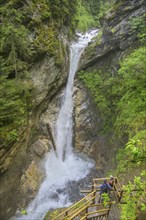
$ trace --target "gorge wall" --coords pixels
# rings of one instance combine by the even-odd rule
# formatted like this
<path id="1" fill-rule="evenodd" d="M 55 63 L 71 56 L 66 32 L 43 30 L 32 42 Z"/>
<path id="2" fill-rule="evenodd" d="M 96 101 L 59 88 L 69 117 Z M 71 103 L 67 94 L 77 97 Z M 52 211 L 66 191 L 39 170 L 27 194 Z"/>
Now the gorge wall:
<path id="1" fill-rule="evenodd" d="M 1 109 L 0 144 L 0 171 L 1 175 L 0 182 L 0 218 L 6 220 L 15 213 L 18 207 L 25 207 L 36 194 L 43 177 L 43 172 L 40 165 L 40 162 L 50 147 L 50 143 L 47 132 L 40 129 L 41 125 L 39 119 L 42 113 L 47 109 L 53 98 L 60 90 L 66 82 L 69 64 L 68 57 L 68 43 L 69 35 L 74 36 L 75 24 L 74 22 L 76 10 L 76 1 L 72 2 L 68 1 L 63 2 L 59 1 L 54 2 L 50 0 L 34 1 L 2 1 L 0 2 L 1 8 L 1 19 L 0 21 L 2 29 L 1 40 L 2 45 L 1 50 L 2 65 L 0 68 L 1 75 L 0 77 L 1 85 L 0 89 Z M 59 10 L 61 6 L 64 10 Z"/>
<path id="2" fill-rule="evenodd" d="M 41 162 L 45 155 L 50 149 L 51 142 L 46 129 L 46 123 L 49 123 L 53 131 L 53 127 L 61 104 L 60 102 L 61 92 L 66 82 L 69 64 L 68 57 L 68 46 L 63 41 L 62 53 L 64 57 L 62 66 L 57 66 L 53 57 L 48 55 L 42 58 L 31 67 L 30 74 L 30 79 L 33 89 L 33 97 L 32 101 L 33 105 L 32 111 L 30 111 L 28 120 L 24 130 L 22 131 L 19 142 L 11 146 L 7 152 L 2 150 L 1 169 L 2 173 L 0 183 L 0 202 L 1 218 L 4 220 L 13 215 L 18 207 L 22 208 L 26 207 L 35 196 L 44 177 L 43 166 L 41 166 Z M 102 29 L 97 39 L 91 43 L 85 51 L 80 62 L 79 68 L 79 72 L 83 70 L 85 74 L 92 71 L 96 71 L 100 70 L 101 75 L 103 75 L 105 79 L 109 77 L 116 77 L 120 62 L 122 58 L 139 45 L 138 40 L 137 32 L 131 29 L 131 19 L 143 16 L 145 12 L 145 2 L 142 0 L 138 1 L 132 0 L 130 1 L 116 1 L 115 8 L 110 11 L 101 21 Z M 105 131 L 105 125 L 101 117 L 101 113 L 98 107 L 94 102 L 91 94 L 77 74 L 75 82 L 74 95 L 74 144 L 76 152 L 82 152 L 95 159 L 97 168 L 104 173 L 113 167 L 112 159 L 116 156 L 116 151 L 122 144 L 126 142 L 126 138 L 119 141 L 112 139 L 112 129 L 107 135 Z M 58 49 L 57 53 L 60 53 L 60 49 Z"/>
<path id="3" fill-rule="evenodd" d="M 66 63 L 64 63 L 63 68 L 59 68 L 55 66 L 54 59 L 49 57 L 46 57 L 31 68 L 30 74 L 31 76 L 31 82 L 33 85 L 33 93 L 34 93 L 32 102 L 34 107 L 32 111 L 29 116 L 26 129 L 23 131 L 22 138 L 4 154 L 1 160 L 1 171 L 2 171 L 0 183 L 0 198 L 2 202 L 0 204 L 1 213 L 1 217 L 3 220 L 14 214 L 14 210 L 16 211 L 17 207 L 25 207 L 29 202 L 36 194 L 38 190 L 43 177 L 43 170 L 41 169 L 40 162 L 50 147 L 50 142 L 46 128 L 46 120 L 42 126 L 40 118 L 43 112 L 47 109 L 51 102 L 54 96 L 60 91 L 62 87 L 65 83 L 67 78 L 68 68 L 68 56 L 66 56 Z M 54 115 L 55 106 L 53 106 L 53 111 L 51 116 Z M 51 123 L 51 120 L 48 121 Z M 52 109 L 52 103 L 51 106 Z"/>
<path id="4" fill-rule="evenodd" d="M 115 98 L 112 94 L 112 87 L 109 80 L 116 80 L 122 59 L 124 58 L 139 46 L 140 44 L 138 37 L 138 29 L 140 33 L 140 26 L 133 28 L 132 23 L 136 18 L 143 20 L 145 12 L 145 1 L 116 1 L 114 6 L 105 17 L 100 20 L 101 24 L 101 29 L 98 36 L 85 50 L 80 62 L 79 68 L 79 72 L 77 75 L 78 79 L 75 103 L 75 143 L 79 151 L 85 152 L 95 158 L 98 167 L 103 169 L 105 173 L 111 169 L 116 165 L 115 159 L 117 150 L 127 142 L 127 137 L 126 135 L 121 138 L 117 138 L 114 134 L 113 125 L 115 104 L 114 103 Z M 95 80 L 100 80 L 104 86 L 102 88 L 100 83 L 95 86 L 100 88 L 101 93 L 98 94 L 98 98 L 93 96 L 91 85 L 88 85 L 86 89 L 86 83 L 84 82 L 90 73 L 92 73 L 91 77 Z M 97 72 L 99 77 L 94 79 Z M 118 92 L 116 97 L 118 100 Z"/>

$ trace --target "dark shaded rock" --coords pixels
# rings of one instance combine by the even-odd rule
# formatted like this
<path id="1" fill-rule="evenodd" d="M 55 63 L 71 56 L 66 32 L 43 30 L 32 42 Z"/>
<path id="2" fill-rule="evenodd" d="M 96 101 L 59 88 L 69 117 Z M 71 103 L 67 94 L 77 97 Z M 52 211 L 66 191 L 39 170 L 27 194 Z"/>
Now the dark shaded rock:
<path id="1" fill-rule="evenodd" d="M 53 193 L 49 196 L 51 199 L 58 200 L 58 193 L 55 192 Z"/>

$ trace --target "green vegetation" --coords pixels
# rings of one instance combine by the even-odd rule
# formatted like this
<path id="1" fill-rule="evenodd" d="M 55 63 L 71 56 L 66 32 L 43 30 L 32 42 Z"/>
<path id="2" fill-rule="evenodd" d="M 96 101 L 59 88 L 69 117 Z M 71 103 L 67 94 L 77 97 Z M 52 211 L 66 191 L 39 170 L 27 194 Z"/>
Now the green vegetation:
<path id="1" fill-rule="evenodd" d="M 120 83 L 120 90 L 121 98 L 118 103 L 117 106 L 117 111 L 118 115 L 115 123 L 115 127 L 118 132 L 119 133 L 126 128 L 126 133 L 127 131 L 130 136 L 132 136 L 138 131 L 144 128 L 145 122 L 146 97 L 145 83 L 146 81 L 146 63 L 144 62 L 145 58 L 145 47 L 141 47 L 126 58 L 125 58 L 121 64 L 121 67 L 118 72 L 119 73 Z"/>
<path id="2" fill-rule="evenodd" d="M 53 56 L 57 65 L 62 66 L 64 62 L 64 55 L 65 51 L 64 47 L 60 41 L 59 36 L 62 31 L 63 30 L 67 29 L 70 37 L 74 34 L 76 26 L 76 17 L 75 19 L 76 12 L 77 0 L 70 1 L 68 0 L 37 0 L 24 2 L 20 0 L 10 0 L 6 1 L 2 1 L 0 10 L 1 14 L 1 25 L 0 40 L 1 44 L 0 51 L 1 64 L 0 69 L 1 76 L 0 77 L 0 96 L 1 104 L 0 108 L 1 112 L 0 121 L 1 145 L 9 149 L 13 143 L 19 140 L 20 135 L 26 126 L 28 119 L 29 113 L 32 109 L 31 100 L 32 100 L 33 88 L 29 80 L 29 70 L 33 64 L 47 55 L 49 56 Z"/>
<path id="3" fill-rule="evenodd" d="M 23 127 L 27 125 L 26 124 L 28 113 L 31 107 L 30 102 L 30 98 L 29 87 L 30 87 L 27 83 L 25 86 L 25 83 L 18 79 L 13 79 L 9 80 L 4 77 L 0 76 L 0 103 L 1 101 L 0 110 L 1 114 L 0 115 L 0 134 L 1 146 L 5 145 L 8 149 L 11 145 L 11 144 L 18 140 L 19 134 L 19 133 L 23 131 Z"/>
<path id="4" fill-rule="evenodd" d="M 122 200 L 126 203 L 121 205 L 121 220 L 126 220 L 128 219 L 135 220 L 137 215 L 145 215 L 146 213 L 146 187 L 145 189 L 146 181 L 145 163 L 146 159 L 146 130 L 141 130 L 141 131 L 137 133 L 134 137 L 129 140 L 124 149 L 119 150 L 117 157 L 118 165 L 114 175 L 118 175 L 120 173 L 123 177 L 128 173 L 130 178 L 131 177 L 135 177 L 133 181 L 129 181 L 128 184 L 123 186 L 124 191 L 123 196 Z M 136 176 L 136 173 L 138 173 L 138 176 Z"/>
<path id="5" fill-rule="evenodd" d="M 100 27 L 100 24 L 99 19 L 104 16 L 106 12 L 110 9 L 114 2 L 113 0 L 109 1 L 105 0 L 78 0 L 77 9 L 77 13 L 76 17 L 77 23 L 77 29 L 80 31 L 84 32 L 91 28 Z"/>
<path id="6" fill-rule="evenodd" d="M 90 90 L 93 96 L 96 103 L 104 124 L 104 128 L 105 132 L 113 128 L 116 135 L 120 136 L 126 134 L 132 136 L 140 129 L 144 129 L 145 119 L 146 98 L 145 83 L 146 77 L 145 73 L 146 69 L 146 65 L 144 61 L 145 59 L 145 47 L 141 47 L 135 51 L 127 57 L 121 62 L 121 68 L 119 69 L 117 77 L 110 76 L 110 72 L 107 71 L 106 74 L 103 74 L 102 70 L 93 70 L 87 73 L 80 72 L 80 78 L 84 81 L 86 85 Z"/>
<path id="7" fill-rule="evenodd" d="M 107 193 L 103 193 L 102 196 L 103 201 L 102 202 L 104 207 L 106 208 L 108 204 L 110 201 L 109 195 Z"/>
<path id="8" fill-rule="evenodd" d="M 145 18 L 144 16 L 140 16 L 142 17 L 138 17 L 132 18 L 129 22 L 129 23 L 131 27 L 131 32 L 137 32 L 137 35 L 140 41 L 140 42 L 144 44 L 145 43 L 146 33 Z"/>
<path id="9" fill-rule="evenodd" d="M 85 5 L 81 2 L 83 1 L 78 1 L 77 14 L 77 19 L 78 23 L 77 26 L 78 30 L 82 31 L 83 32 L 87 31 L 88 29 L 92 27 L 96 27 L 97 25 L 97 23 L 94 18 L 87 9 Z"/>
<path id="10" fill-rule="evenodd" d="M 98 16 L 98 18 L 101 18 L 105 16 L 108 11 L 112 8 L 114 8 L 111 6 L 113 6 L 115 1 L 113 0 L 108 1 L 110 0 L 106 1 L 108 0 L 101 0 L 100 3 L 100 10 Z"/>
<path id="11" fill-rule="evenodd" d="M 59 215 L 60 211 L 59 213 L 59 210 L 56 210 L 52 212 L 47 212 L 47 213 L 44 218 L 43 220 L 46 220 L 54 218 Z"/>
<path id="12" fill-rule="evenodd" d="M 146 31 L 143 18 L 135 18 L 130 21 L 131 28 L 131 32 L 137 33 L 139 47 L 124 57 L 119 64 L 119 70 L 114 74 L 109 63 L 97 70 L 92 68 L 87 71 L 83 71 L 79 73 L 79 76 L 83 81 L 91 93 L 103 122 L 103 132 L 114 135 L 110 139 L 115 138 L 122 142 L 125 138 L 128 139 L 126 146 L 119 150 L 116 160 L 118 165 L 115 171 L 115 175 L 120 177 L 123 183 L 127 179 L 132 179 L 124 187 L 124 191 L 122 200 L 126 202 L 125 204 L 121 204 L 121 220 L 135 220 L 137 216 L 145 216 L 146 212 L 146 188 L 145 190 L 146 180 L 145 166 L 146 156 L 146 132 L 145 128 L 146 104 L 146 67 L 145 58 L 146 52 L 144 39 Z M 100 36 L 97 43 L 99 45 Z M 90 54 L 93 50 L 91 46 L 91 48 Z"/>
<path id="13" fill-rule="evenodd" d="M 59 209 L 58 210 L 52 211 L 47 212 L 47 213 L 44 218 L 43 220 L 50 220 L 56 217 L 62 212 L 63 212 L 63 210 L 65 211 L 65 209 Z M 63 220 L 69 220 L 69 218 L 68 217 L 64 217 Z"/>
<path id="14" fill-rule="evenodd" d="M 145 188 L 146 180 L 145 182 L 146 175 L 145 171 L 142 171 L 139 177 L 135 176 L 134 179 L 133 184 L 130 180 L 129 183 L 127 185 L 123 186 L 124 191 L 122 199 L 125 203 L 120 205 L 121 207 L 121 220 L 128 220 L 126 219 L 135 220 L 136 218 L 136 216 L 141 215 L 145 216 L 146 212 L 146 192 Z"/>
<path id="15" fill-rule="evenodd" d="M 115 79 L 110 78 L 109 80 L 105 80 L 103 75 L 99 73 L 103 73 L 99 70 L 97 73 L 96 70 L 92 70 L 92 73 L 91 71 L 85 74 L 83 73 L 85 72 L 80 72 L 80 78 L 83 79 L 84 82 L 91 92 L 91 93 L 98 108 L 100 115 L 103 120 L 104 127 L 104 131 L 107 132 L 110 128 L 110 124 L 114 122 L 110 121 L 114 119 L 113 118 L 111 106 L 115 105 L 114 104 L 114 100 L 110 98 L 111 96 L 110 91 L 111 93 L 111 85 L 113 85 Z"/>
<path id="16" fill-rule="evenodd" d="M 141 167 L 146 158 L 146 130 L 141 130 L 143 131 L 138 132 L 134 137 L 129 140 L 124 149 L 119 150 L 119 152 L 117 156 L 118 166 L 116 170 L 116 175 L 119 173 L 124 173 L 128 170 L 127 169 L 131 170 L 130 169 L 135 166 L 136 167 Z"/>
<path id="17" fill-rule="evenodd" d="M 28 32 L 27 28 L 22 24 L 22 17 L 23 19 L 22 13 L 14 8 L 9 4 L 7 4 L 2 7 L 1 8 L 2 17 L 3 21 L 1 28 L 0 38 L 1 40 L 0 54 L 2 62 L 2 65 L 0 69 L 3 75 L 6 75 L 12 78 L 16 77 L 15 78 L 24 76 L 28 68 L 28 60 L 30 59 L 31 53 L 31 49 L 30 51 L 28 40 L 27 41 Z"/>

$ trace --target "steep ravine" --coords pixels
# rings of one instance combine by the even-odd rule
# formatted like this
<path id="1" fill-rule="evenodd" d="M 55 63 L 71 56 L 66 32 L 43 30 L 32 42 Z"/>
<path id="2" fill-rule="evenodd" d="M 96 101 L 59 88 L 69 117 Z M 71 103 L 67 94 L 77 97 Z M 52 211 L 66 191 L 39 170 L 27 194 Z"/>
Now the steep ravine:
<path id="1" fill-rule="evenodd" d="M 8 220 L 9 217 L 13 215 L 18 207 L 25 207 L 36 194 L 43 177 L 43 170 L 41 169 L 40 162 L 49 149 L 50 141 L 46 130 L 45 123 L 48 122 L 53 125 L 60 106 L 60 100 L 61 90 L 66 81 L 68 69 L 68 58 L 62 69 L 55 67 L 52 58 L 46 57 L 45 59 L 32 67 L 32 81 L 35 88 L 34 99 L 35 106 L 29 118 L 28 126 L 22 139 L 14 148 L 12 147 L 10 152 L 3 157 L 2 164 L 2 168 L 3 174 L 1 175 L 0 186 L 0 197 L 1 201 L 0 206 L 1 213 L 0 218 L 3 220 Z M 129 23 L 130 19 L 143 15 L 145 10 L 144 5 L 144 1 L 140 1 L 123 1 L 115 11 L 111 11 L 105 18 L 101 20 L 102 29 L 103 33 L 96 45 L 91 44 L 85 52 L 80 63 L 79 70 L 101 69 L 103 74 L 106 72 L 112 76 L 116 76 L 119 66 L 119 62 L 124 55 L 129 53 L 138 43 L 136 32 L 130 32 L 131 29 Z M 80 80 L 76 78 L 74 93 L 74 130 L 75 140 L 74 138 L 75 151 L 85 153 L 96 160 L 96 165 L 98 170 L 105 171 L 112 167 L 112 159 L 115 154 L 117 146 L 121 146 L 115 142 L 117 141 L 111 143 L 110 135 L 107 136 L 102 133 L 103 129 L 102 122 L 97 108 L 93 102 L 89 93 Z M 120 9 L 124 7 L 124 11 Z"/>

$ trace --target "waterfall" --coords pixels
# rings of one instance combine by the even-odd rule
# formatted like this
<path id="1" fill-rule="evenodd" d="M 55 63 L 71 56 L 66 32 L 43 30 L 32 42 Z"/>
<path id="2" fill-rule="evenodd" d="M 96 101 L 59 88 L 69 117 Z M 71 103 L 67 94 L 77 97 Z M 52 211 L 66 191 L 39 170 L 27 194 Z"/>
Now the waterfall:
<path id="1" fill-rule="evenodd" d="M 70 68 L 68 80 L 66 88 L 64 92 L 64 96 L 62 101 L 62 105 L 59 113 L 55 128 L 55 135 L 58 158 L 56 156 L 53 150 L 47 154 L 46 158 L 45 167 L 46 177 L 44 181 L 41 185 L 38 193 L 36 197 L 30 204 L 27 210 L 28 215 L 19 217 L 15 219 L 28 220 L 42 220 L 46 212 L 51 209 L 54 209 L 71 205 L 71 202 L 69 201 L 68 194 L 65 189 L 69 181 L 77 181 L 85 177 L 93 166 L 93 162 L 87 158 L 80 157 L 80 156 L 73 153 L 72 146 L 72 138 L 73 120 L 72 116 L 73 108 L 73 102 L 72 98 L 73 92 L 73 86 L 74 78 L 78 65 L 79 60 L 82 53 L 85 47 L 86 47 L 93 37 L 97 35 L 97 30 L 93 30 L 83 35 L 78 33 L 78 41 L 71 44 L 70 49 Z"/>
<path id="2" fill-rule="evenodd" d="M 89 33 L 84 34 L 86 35 L 78 34 L 79 37 L 78 42 L 73 42 L 70 48 L 70 68 L 68 80 L 63 102 L 57 121 L 56 126 L 56 130 L 57 140 L 56 138 L 57 151 L 59 158 L 64 160 L 67 155 L 72 153 L 72 129 L 73 123 L 72 118 L 73 104 L 72 100 L 73 88 L 74 78 L 77 68 L 80 57 L 84 49 L 95 35 L 97 34 L 97 30 L 94 30 Z"/>

